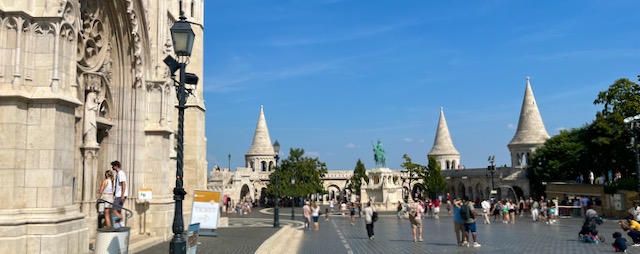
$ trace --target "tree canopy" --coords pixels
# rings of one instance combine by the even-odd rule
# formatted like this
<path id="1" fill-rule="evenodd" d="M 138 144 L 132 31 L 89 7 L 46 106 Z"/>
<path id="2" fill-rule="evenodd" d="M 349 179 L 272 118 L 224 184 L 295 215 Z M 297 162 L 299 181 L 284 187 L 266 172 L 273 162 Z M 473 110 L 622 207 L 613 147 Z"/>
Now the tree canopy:
<path id="1" fill-rule="evenodd" d="M 439 164 L 434 157 L 429 157 L 429 161 L 428 165 L 427 174 L 423 178 L 425 185 L 426 190 L 431 198 L 436 198 L 436 196 L 444 191 L 446 184 L 444 179 L 441 173 L 440 165 Z"/>
<path id="2" fill-rule="evenodd" d="M 308 197 L 309 195 L 318 193 L 322 194 L 326 193 L 323 186 L 323 178 L 327 173 L 327 168 L 325 163 L 316 158 L 312 158 L 304 156 L 304 149 L 300 148 L 291 148 L 289 156 L 281 161 L 277 167 L 279 182 L 279 193 L 283 196 Z M 269 175 L 269 183 L 267 187 L 267 193 L 272 195 L 275 194 L 275 171 Z M 295 183 L 290 182 L 294 179 Z"/>
<path id="3" fill-rule="evenodd" d="M 414 179 L 414 178 L 423 180 L 423 186 L 421 191 L 426 191 L 429 196 L 433 198 L 444 191 L 446 184 L 444 179 L 442 176 L 439 163 L 433 157 L 429 157 L 429 162 L 428 166 L 421 165 L 413 162 L 411 158 L 406 154 L 402 155 L 405 161 L 401 165 L 409 175 L 410 179 L 409 182 L 411 183 Z"/>
<path id="4" fill-rule="evenodd" d="M 352 176 L 349 180 L 349 184 L 348 188 L 354 193 L 359 196 L 361 195 L 361 187 L 363 180 L 368 183 L 369 179 L 366 173 L 366 169 L 364 165 L 360 159 L 358 159 Z"/>

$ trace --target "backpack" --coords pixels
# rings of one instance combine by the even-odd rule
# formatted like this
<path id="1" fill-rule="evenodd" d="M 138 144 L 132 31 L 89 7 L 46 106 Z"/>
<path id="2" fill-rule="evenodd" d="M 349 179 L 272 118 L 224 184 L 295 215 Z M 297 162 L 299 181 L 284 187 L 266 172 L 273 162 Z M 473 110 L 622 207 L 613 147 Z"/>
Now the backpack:
<path id="1" fill-rule="evenodd" d="M 470 218 L 470 210 L 468 204 L 464 203 L 460 210 L 460 215 L 463 220 L 466 221 Z"/>
<path id="2" fill-rule="evenodd" d="M 375 210 L 372 214 L 372 222 L 376 222 L 378 219 L 378 214 Z"/>
<path id="3" fill-rule="evenodd" d="M 415 208 L 411 208 L 411 210 L 409 212 L 409 217 L 410 219 L 414 219 L 418 216 L 417 211 Z"/>

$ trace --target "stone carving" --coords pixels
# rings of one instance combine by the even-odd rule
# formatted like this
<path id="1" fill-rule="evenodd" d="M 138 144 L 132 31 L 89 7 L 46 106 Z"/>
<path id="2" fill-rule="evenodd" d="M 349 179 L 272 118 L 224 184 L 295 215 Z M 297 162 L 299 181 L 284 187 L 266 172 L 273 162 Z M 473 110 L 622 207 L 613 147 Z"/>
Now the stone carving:
<path id="1" fill-rule="evenodd" d="M 47 0 L 45 3 L 45 11 L 50 14 L 56 13 L 59 14 L 63 12 L 65 6 L 66 0 Z"/>
<path id="2" fill-rule="evenodd" d="M 108 85 L 112 79 L 113 73 L 112 67 L 113 61 L 111 57 L 111 43 L 107 43 L 106 48 L 106 54 L 102 65 L 99 71 L 104 74 L 104 75 L 109 82 L 108 81 Z"/>
<path id="3" fill-rule="evenodd" d="M 85 74 L 86 89 L 86 93 L 87 91 L 84 108 L 83 127 L 83 138 L 85 147 L 94 147 L 98 146 L 97 139 L 97 127 L 96 116 L 101 104 L 98 98 L 98 93 L 100 92 L 101 82 L 102 77 L 98 74 Z"/>
<path id="4" fill-rule="evenodd" d="M 76 57 L 80 68 L 84 70 L 92 70 L 94 71 L 101 66 L 104 57 L 106 53 L 106 48 L 108 41 L 108 26 L 104 24 L 101 19 L 104 15 L 104 12 L 98 7 L 98 1 L 84 1 L 81 6 L 82 20 L 82 29 L 79 31 L 77 45 L 78 43 L 77 55 Z"/>
<path id="5" fill-rule="evenodd" d="M 135 88 L 141 88 L 142 86 L 143 69 L 142 58 L 141 51 L 142 53 L 142 45 L 140 36 L 138 20 L 137 15 L 134 9 L 134 1 L 130 0 L 127 0 L 127 12 L 129 15 L 132 27 L 131 32 L 133 39 L 134 56 L 135 70 Z"/>

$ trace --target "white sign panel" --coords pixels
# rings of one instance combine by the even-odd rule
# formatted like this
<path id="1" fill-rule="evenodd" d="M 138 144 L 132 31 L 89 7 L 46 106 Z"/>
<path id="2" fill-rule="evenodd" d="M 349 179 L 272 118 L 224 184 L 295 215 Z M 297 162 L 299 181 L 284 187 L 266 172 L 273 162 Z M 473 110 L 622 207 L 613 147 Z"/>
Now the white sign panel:
<path id="1" fill-rule="evenodd" d="M 220 202 L 220 192 L 209 191 L 203 190 L 194 190 L 194 197 L 191 220 L 191 224 L 196 223 L 200 223 L 200 229 L 217 229 L 217 224 L 219 216 Z"/>

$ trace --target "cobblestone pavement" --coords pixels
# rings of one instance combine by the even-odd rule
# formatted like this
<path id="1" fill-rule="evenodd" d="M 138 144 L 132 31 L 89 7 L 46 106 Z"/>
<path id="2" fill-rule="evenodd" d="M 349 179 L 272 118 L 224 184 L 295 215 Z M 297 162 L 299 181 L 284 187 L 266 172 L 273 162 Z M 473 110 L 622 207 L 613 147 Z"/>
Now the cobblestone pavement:
<path id="1" fill-rule="evenodd" d="M 348 218 L 344 220 L 338 215 L 332 215 L 328 221 L 320 218 L 320 231 L 304 229 L 301 220 L 300 209 L 296 208 L 296 220 L 290 221 L 290 209 L 281 212 L 280 221 L 282 226 L 289 225 L 303 231 L 304 235 L 297 253 L 305 254 L 322 253 L 344 253 L 348 254 L 371 253 L 608 253 L 613 252 L 611 234 L 616 231 L 621 231 L 616 220 L 605 220 L 604 224 L 597 228 L 606 239 L 605 243 L 595 244 L 578 242 L 577 235 L 582 224 L 582 218 L 562 218 L 552 225 L 539 222 L 531 222 L 529 217 L 518 217 L 516 224 L 506 224 L 493 222 L 489 225 L 477 223 L 479 248 L 457 246 L 453 230 L 452 216 L 444 215 L 440 219 L 426 218 L 422 221 L 424 225 L 423 242 L 413 243 L 409 220 L 399 220 L 391 212 L 381 212 L 380 220 L 375 223 L 375 239 L 369 240 L 367 236 L 363 218 L 356 218 L 356 225 L 350 225 Z M 199 237 L 198 253 L 254 253 L 267 239 L 275 234 L 278 229 L 273 228 L 273 217 L 271 209 L 255 209 L 252 213 L 243 216 L 229 215 L 229 228 L 218 228 L 218 237 Z M 168 253 L 169 241 L 139 252 L 145 254 Z M 626 253 L 640 253 L 640 247 L 630 247 Z M 630 238 L 623 233 L 628 242 L 632 242 Z M 292 239 L 282 239 L 282 241 L 289 241 Z"/>
<path id="2" fill-rule="evenodd" d="M 423 220 L 424 228 L 423 234 L 424 242 L 414 243 L 408 220 L 399 220 L 393 216 L 381 216 L 380 220 L 374 224 L 375 238 L 371 240 L 367 237 L 363 219 L 357 219 L 354 226 L 350 225 L 350 221 L 335 217 L 328 221 L 320 222 L 320 231 L 306 231 L 298 253 L 433 253 L 594 253 L 613 252 L 611 234 L 616 231 L 621 231 L 615 221 L 610 220 L 599 226 L 600 233 L 606 238 L 605 243 L 593 244 L 579 242 L 577 236 L 583 221 L 577 218 L 558 219 L 555 224 L 546 224 L 539 222 L 532 222 L 526 217 L 519 218 L 515 224 L 493 223 L 489 225 L 477 224 L 478 240 L 482 246 L 478 248 L 457 246 L 453 229 L 452 216 L 443 216 L 439 219 L 427 218 Z M 630 247 L 626 253 L 640 253 L 640 247 Z M 624 234 L 628 242 L 632 242 L 630 238 Z"/>

